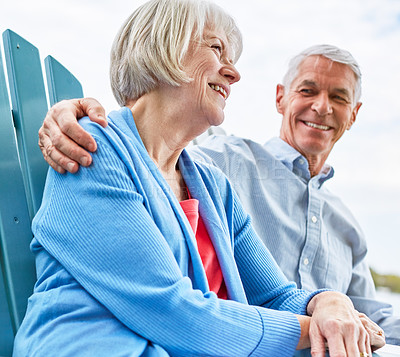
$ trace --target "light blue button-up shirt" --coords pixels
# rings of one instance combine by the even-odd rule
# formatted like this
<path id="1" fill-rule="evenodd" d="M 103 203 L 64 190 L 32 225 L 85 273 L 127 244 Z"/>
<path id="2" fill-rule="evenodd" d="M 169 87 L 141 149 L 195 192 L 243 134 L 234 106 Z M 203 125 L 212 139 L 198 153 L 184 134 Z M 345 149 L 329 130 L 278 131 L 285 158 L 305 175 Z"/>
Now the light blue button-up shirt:
<path id="1" fill-rule="evenodd" d="M 275 138 L 263 145 L 244 139 L 232 136 L 211 136 L 198 146 L 193 147 L 191 152 L 196 159 L 211 162 L 222 169 L 230 179 L 244 206 L 253 218 L 253 225 L 288 278 L 297 283 L 299 287 L 312 291 L 318 288 L 331 288 L 347 294 L 352 300 L 357 310 L 363 312 L 384 329 L 388 344 L 400 344 L 400 316 L 393 316 L 392 306 L 376 300 L 375 288 L 366 259 L 367 247 L 365 238 L 359 225 L 351 213 L 341 200 L 324 186 L 324 182 L 333 177 L 334 170 L 326 164 L 318 175 L 310 177 L 307 159 L 281 139 Z"/>

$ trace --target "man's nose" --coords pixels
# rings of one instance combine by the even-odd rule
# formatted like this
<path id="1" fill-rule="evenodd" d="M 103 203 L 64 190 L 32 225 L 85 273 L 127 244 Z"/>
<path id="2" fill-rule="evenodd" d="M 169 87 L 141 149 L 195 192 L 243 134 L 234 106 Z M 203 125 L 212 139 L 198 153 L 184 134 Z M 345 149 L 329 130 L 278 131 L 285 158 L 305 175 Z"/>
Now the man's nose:
<path id="1" fill-rule="evenodd" d="M 319 116 L 322 116 L 327 115 L 332 113 L 332 107 L 330 99 L 328 93 L 322 92 L 316 95 L 311 108 L 317 112 Z"/>

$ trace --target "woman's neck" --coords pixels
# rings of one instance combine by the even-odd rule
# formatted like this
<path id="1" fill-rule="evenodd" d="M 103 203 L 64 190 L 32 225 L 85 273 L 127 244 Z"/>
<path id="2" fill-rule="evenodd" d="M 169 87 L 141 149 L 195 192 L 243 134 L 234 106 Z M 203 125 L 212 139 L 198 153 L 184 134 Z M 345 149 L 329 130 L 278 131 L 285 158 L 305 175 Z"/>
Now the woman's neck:
<path id="1" fill-rule="evenodd" d="M 150 93 L 142 96 L 132 105 L 128 102 L 127 105 L 131 110 L 140 136 L 150 156 L 161 170 L 169 171 L 175 169 L 179 157 L 183 149 L 187 144 L 184 139 L 180 129 L 176 128 L 176 121 L 173 120 L 173 112 L 160 101 L 153 98 L 154 94 Z"/>
<path id="2" fill-rule="evenodd" d="M 178 160 L 182 151 L 197 135 L 192 133 L 191 123 L 180 113 L 173 107 L 169 105 L 165 105 L 163 100 L 156 98 L 154 92 L 144 95 L 133 103 L 127 103 L 127 105 L 132 111 L 136 126 L 148 153 L 179 200 L 183 200 L 187 198 L 187 193 L 184 181 L 178 166 Z"/>

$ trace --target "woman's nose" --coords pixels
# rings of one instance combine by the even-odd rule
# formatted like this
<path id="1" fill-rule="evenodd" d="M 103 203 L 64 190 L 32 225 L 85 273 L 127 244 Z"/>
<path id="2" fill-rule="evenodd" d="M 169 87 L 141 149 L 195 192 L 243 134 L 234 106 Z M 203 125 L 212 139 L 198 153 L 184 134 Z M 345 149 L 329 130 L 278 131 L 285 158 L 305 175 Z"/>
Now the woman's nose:
<path id="1" fill-rule="evenodd" d="M 228 78 L 229 82 L 230 85 L 239 81 L 241 77 L 240 74 L 236 68 L 233 64 L 227 64 L 222 67 L 222 73 L 224 77 Z"/>

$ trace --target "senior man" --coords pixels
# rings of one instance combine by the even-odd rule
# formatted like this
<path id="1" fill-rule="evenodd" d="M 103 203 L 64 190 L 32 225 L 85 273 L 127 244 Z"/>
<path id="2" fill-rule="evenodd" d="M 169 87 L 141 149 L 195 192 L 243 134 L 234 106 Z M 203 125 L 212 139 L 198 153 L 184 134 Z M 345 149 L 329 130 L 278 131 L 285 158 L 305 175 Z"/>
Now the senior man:
<path id="1" fill-rule="evenodd" d="M 361 105 L 361 74 L 358 64 L 349 52 L 331 45 L 317 45 L 303 51 L 292 59 L 282 84 L 277 85 L 276 96 L 276 108 L 282 116 L 282 124 L 279 138 L 274 138 L 263 145 L 249 140 L 233 136 L 212 136 L 190 151 L 197 160 L 206 161 L 221 168 L 233 184 L 244 206 L 253 218 L 254 227 L 288 278 L 294 281 L 302 288 L 312 290 L 324 287 L 334 289 L 349 295 L 357 310 L 366 314 L 383 328 L 387 343 L 400 345 L 400 316 L 394 316 L 392 306 L 376 300 L 375 288 L 366 259 L 367 245 L 361 229 L 351 213 L 338 197 L 325 188 L 324 183 L 333 177 L 333 169 L 326 161 L 334 145 L 354 123 Z M 83 148 L 93 151 L 97 148 L 94 140 L 77 125 L 76 118 L 86 114 L 105 127 L 104 110 L 95 100 L 86 99 L 59 103 L 48 114 L 40 131 L 40 145 L 45 158 L 53 168 L 61 172 L 65 169 L 75 173 L 79 164 L 87 165 L 91 164 L 91 157 Z M 83 146 L 79 148 L 73 141 Z"/>

